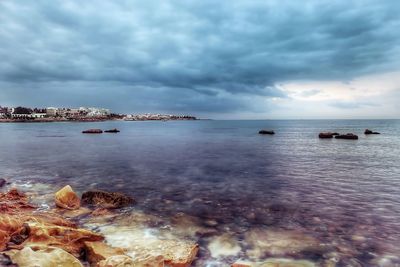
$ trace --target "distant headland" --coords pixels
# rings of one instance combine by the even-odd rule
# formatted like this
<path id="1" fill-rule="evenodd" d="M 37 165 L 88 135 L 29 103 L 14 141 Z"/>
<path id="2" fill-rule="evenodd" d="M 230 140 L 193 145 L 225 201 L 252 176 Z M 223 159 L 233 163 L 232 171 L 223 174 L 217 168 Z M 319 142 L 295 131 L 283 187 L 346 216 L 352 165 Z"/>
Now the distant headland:
<path id="1" fill-rule="evenodd" d="M 63 122 L 67 121 L 86 122 L 91 122 L 113 120 L 138 121 L 157 120 L 161 121 L 176 120 L 197 120 L 195 116 L 183 115 L 155 114 L 119 114 L 111 112 L 109 109 L 104 108 L 90 107 L 69 108 L 61 107 L 63 108 L 55 107 L 40 108 L 18 107 L 4 107 L 0 106 L 0 123 L 21 122 Z"/>

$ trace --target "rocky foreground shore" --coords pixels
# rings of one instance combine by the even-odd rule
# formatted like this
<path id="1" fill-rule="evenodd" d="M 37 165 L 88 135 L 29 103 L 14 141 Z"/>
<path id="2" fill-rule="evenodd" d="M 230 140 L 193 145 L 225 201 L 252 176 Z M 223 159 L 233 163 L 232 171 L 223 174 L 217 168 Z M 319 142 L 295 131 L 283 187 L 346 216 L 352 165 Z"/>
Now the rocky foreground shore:
<path id="1" fill-rule="evenodd" d="M 243 267 L 324 267 L 345 266 L 340 264 L 340 258 L 345 259 L 349 266 L 362 266 L 354 260 L 352 249 L 340 244 L 340 250 L 336 252 L 330 250 L 331 246 L 301 231 L 275 228 L 251 228 L 243 232 L 241 239 L 236 238 L 228 228 L 216 228 L 218 221 L 211 219 L 200 222 L 198 218 L 181 213 L 168 218 L 145 213 L 132 207 L 136 203 L 132 197 L 117 192 L 91 191 L 85 192 L 79 197 L 70 186 L 66 186 L 55 192 L 44 192 L 22 191 L 0 179 L 0 236 L 0 266 L 41 267 L 79 267 L 83 266 L 106 267 L 179 267 L 200 266 L 215 267 L 220 266 Z M 384 257 L 374 260 L 373 266 L 391 266 L 397 259 Z M 353 238 L 358 242 L 364 243 L 366 239 L 354 233 Z"/>

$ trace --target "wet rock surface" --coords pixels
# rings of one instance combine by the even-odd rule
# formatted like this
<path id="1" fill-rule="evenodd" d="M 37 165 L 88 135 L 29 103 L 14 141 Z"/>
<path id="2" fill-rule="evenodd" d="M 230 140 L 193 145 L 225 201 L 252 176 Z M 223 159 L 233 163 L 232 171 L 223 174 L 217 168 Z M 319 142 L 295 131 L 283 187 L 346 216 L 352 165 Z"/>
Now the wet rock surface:
<path id="1" fill-rule="evenodd" d="M 73 210 L 81 208 L 80 207 L 80 199 L 72 189 L 71 186 L 67 185 L 55 193 L 55 202 L 57 206 L 61 208 Z"/>
<path id="2" fill-rule="evenodd" d="M 100 129 L 89 129 L 87 130 L 82 131 L 82 133 L 87 134 L 100 134 L 104 132 Z"/>
<path id="3" fill-rule="evenodd" d="M 133 198 L 121 193 L 113 192 L 108 192 L 99 190 L 95 190 L 93 191 L 89 191 L 82 194 L 82 203 L 97 206 L 103 208 L 110 208 L 112 209 L 125 207 L 133 204 L 134 203 L 134 199 Z"/>
<path id="4" fill-rule="evenodd" d="M 5 184 L 6 186 L 7 181 L 5 179 L 1 178 L 0 179 L 0 188 L 4 186 Z"/>

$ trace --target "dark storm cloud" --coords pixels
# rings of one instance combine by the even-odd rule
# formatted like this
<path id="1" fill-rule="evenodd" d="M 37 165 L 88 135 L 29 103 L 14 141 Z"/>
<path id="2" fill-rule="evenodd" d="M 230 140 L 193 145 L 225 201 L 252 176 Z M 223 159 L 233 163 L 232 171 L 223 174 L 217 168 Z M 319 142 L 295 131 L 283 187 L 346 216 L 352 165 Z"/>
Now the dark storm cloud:
<path id="1" fill-rule="evenodd" d="M 15 90 L 14 103 L 22 90 L 25 96 L 35 98 L 45 92 L 49 100 L 55 103 L 64 103 L 66 98 L 73 102 L 83 102 L 80 96 L 84 90 L 94 105 L 103 104 L 103 99 L 109 99 L 114 107 L 143 105 L 142 99 L 151 99 L 151 103 L 161 110 L 206 111 L 212 112 L 253 109 L 248 96 L 265 98 L 286 96 L 275 84 L 289 80 L 306 79 L 322 80 L 326 79 L 347 80 L 360 75 L 395 69 L 399 63 L 399 18 L 400 2 L 392 1 L 216 1 L 30 1 L 0 1 L 0 78 L 9 90 Z"/>

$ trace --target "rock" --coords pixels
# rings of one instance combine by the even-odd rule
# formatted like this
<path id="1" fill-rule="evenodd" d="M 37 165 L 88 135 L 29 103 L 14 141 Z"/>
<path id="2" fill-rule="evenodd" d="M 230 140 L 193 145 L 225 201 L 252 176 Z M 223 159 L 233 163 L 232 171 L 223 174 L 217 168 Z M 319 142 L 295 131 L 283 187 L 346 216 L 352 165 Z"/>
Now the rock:
<path id="1" fill-rule="evenodd" d="M 102 242 L 84 242 L 85 246 L 85 249 L 88 262 L 94 265 L 112 256 L 119 255 L 124 255 L 124 253 L 123 249 L 118 248 L 114 248 Z"/>
<path id="2" fill-rule="evenodd" d="M 7 183 L 5 179 L 1 178 L 0 179 L 0 189 L 2 187 Z"/>
<path id="3" fill-rule="evenodd" d="M 20 192 L 16 189 L 11 189 L 9 192 L 5 193 L 0 193 L 0 213 L 15 214 L 17 213 L 31 211 L 35 209 L 35 206 L 29 203 L 27 198 L 25 194 Z"/>
<path id="4" fill-rule="evenodd" d="M 83 193 L 82 198 L 82 202 L 86 204 L 98 206 L 105 208 L 119 208 L 127 206 L 133 204 L 134 200 L 134 199 L 121 193 L 100 191 L 101 190 L 98 190 L 94 191 L 90 191 Z"/>
<path id="5" fill-rule="evenodd" d="M 21 220 L 16 216 L 4 214 L 0 214 L 0 251 L 4 251 L 7 247 L 9 242 L 11 241 L 13 237 L 25 232 L 25 229 L 24 222 Z"/>
<path id="6" fill-rule="evenodd" d="M 87 130 L 82 131 L 82 133 L 87 134 L 100 134 L 104 132 L 100 129 L 89 129 Z"/>
<path id="7" fill-rule="evenodd" d="M 13 263 L 18 264 L 19 267 L 54 267 L 58 266 L 67 267 L 83 267 L 79 260 L 70 254 L 63 250 L 58 248 L 41 248 L 35 251 L 31 247 L 26 247 L 19 251 L 10 251 L 7 255 L 9 256 Z"/>
<path id="8" fill-rule="evenodd" d="M 209 242 L 208 249 L 210 252 L 212 257 L 216 258 L 220 257 L 233 256 L 237 255 L 241 250 L 241 248 L 236 240 L 232 236 L 228 234 L 225 234 L 214 238 Z"/>
<path id="9" fill-rule="evenodd" d="M 365 135 L 376 134 L 381 134 L 379 132 L 375 132 L 368 129 L 367 128 L 364 132 Z"/>
<path id="10" fill-rule="evenodd" d="M 319 133 L 319 138 L 325 139 L 329 138 L 333 138 L 333 134 L 330 132 L 321 132 L 323 133 Z"/>
<path id="11" fill-rule="evenodd" d="M 317 251 L 320 250 L 319 243 L 316 239 L 310 236 L 304 234 L 298 231 L 290 230 L 285 231 L 276 229 L 260 229 L 254 229 L 246 233 L 245 239 L 250 248 L 246 253 L 253 258 L 261 258 L 267 255 L 281 256 L 295 254 L 304 251 L 308 251 L 313 250 Z"/>
<path id="12" fill-rule="evenodd" d="M 116 133 L 121 132 L 117 129 L 115 128 L 110 130 L 106 130 L 103 132 L 108 133 Z"/>
<path id="13" fill-rule="evenodd" d="M 92 213 L 92 210 L 88 208 L 84 207 L 80 207 L 79 209 L 73 210 L 63 210 L 59 213 L 63 214 L 61 215 L 67 218 L 75 218 L 87 215 Z M 60 209 L 57 210 L 60 211 Z"/>
<path id="14" fill-rule="evenodd" d="M 357 140 L 358 138 L 358 136 L 354 134 L 350 133 L 348 133 L 344 135 L 338 135 L 334 137 L 337 139 L 342 139 Z"/>
<path id="15" fill-rule="evenodd" d="M 98 264 L 98 267 L 164 267 L 164 259 L 161 257 L 154 257 L 150 256 L 143 259 L 134 259 L 128 256 L 124 255 L 115 255 L 117 256 L 112 256 L 102 261 Z"/>
<path id="16" fill-rule="evenodd" d="M 55 194 L 55 202 L 58 207 L 71 210 L 79 209 L 80 207 L 80 200 L 79 198 L 69 185 L 67 185 L 61 189 L 57 192 Z"/>
<path id="17" fill-rule="evenodd" d="M 317 265 L 316 264 L 310 261 L 304 260 L 298 260 L 274 258 L 270 258 L 262 262 L 254 262 L 242 261 L 238 261 L 233 264 L 232 263 L 232 267 L 314 267 Z"/>
<path id="18" fill-rule="evenodd" d="M 276 133 L 272 130 L 261 130 L 260 129 L 259 134 L 264 134 L 262 135 L 268 134 L 269 135 L 273 135 Z"/>
<path id="19" fill-rule="evenodd" d="M 199 248 L 197 244 L 191 241 L 173 237 L 171 233 L 165 234 L 154 229 L 144 228 L 138 225 L 130 226 L 119 226 L 115 224 L 113 225 L 102 226 L 98 227 L 101 233 L 105 236 L 108 243 L 113 246 L 123 248 L 128 256 L 132 256 L 135 260 L 139 259 L 143 259 L 149 256 L 157 257 L 162 256 L 164 259 L 166 265 L 172 267 L 186 267 L 190 265 L 196 256 Z"/>
<path id="20" fill-rule="evenodd" d="M 32 221 L 27 222 L 30 231 L 28 239 L 21 245 L 25 246 L 30 245 L 35 245 L 52 246 L 60 248 L 76 256 L 79 256 L 81 251 L 83 250 L 85 246 L 84 242 L 89 241 L 101 241 L 105 238 L 103 236 L 87 230 L 83 229 L 79 229 L 71 227 L 61 226 L 38 222 Z"/>

